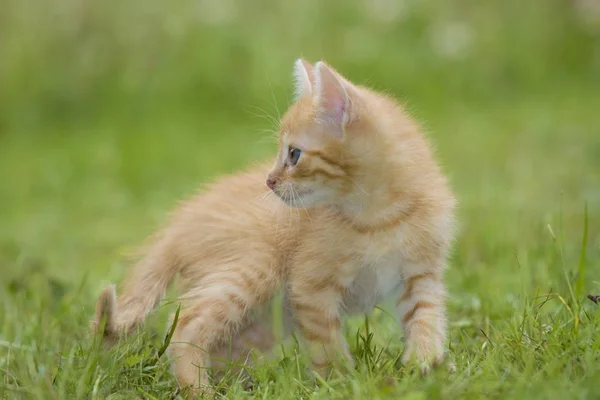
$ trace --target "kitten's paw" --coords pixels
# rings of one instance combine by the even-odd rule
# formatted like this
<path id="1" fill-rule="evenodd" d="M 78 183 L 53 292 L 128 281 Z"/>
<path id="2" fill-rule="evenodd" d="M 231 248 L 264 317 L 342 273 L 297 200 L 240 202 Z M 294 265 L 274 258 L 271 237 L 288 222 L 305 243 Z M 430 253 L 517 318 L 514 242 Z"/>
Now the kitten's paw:
<path id="1" fill-rule="evenodd" d="M 334 369 L 333 364 L 328 362 L 329 363 L 319 364 L 315 364 L 314 362 L 311 368 L 311 372 L 316 379 L 327 379 L 330 375 Z"/>
<path id="2" fill-rule="evenodd" d="M 405 368 L 408 374 L 413 374 L 417 373 L 422 376 L 426 376 L 430 374 L 430 373 L 437 365 L 427 361 L 410 360 L 412 361 L 400 362 L 397 366 L 400 368 Z"/>
<path id="3" fill-rule="evenodd" d="M 448 374 L 454 374 L 456 371 L 456 367 L 455 363 L 445 357 L 443 353 L 427 358 L 419 358 L 413 353 L 405 352 L 396 367 L 406 366 L 410 371 L 418 371 L 421 375 L 426 376 L 434 369 L 445 367 Z"/>
<path id="4" fill-rule="evenodd" d="M 456 373 L 457 369 L 456 365 L 455 363 L 451 361 L 447 361 L 446 363 L 447 371 L 449 374 L 453 374 Z"/>
<path id="5" fill-rule="evenodd" d="M 353 371 L 355 367 L 355 359 L 348 354 L 339 357 L 334 360 L 330 360 L 322 363 L 313 362 L 312 367 L 312 371 L 314 374 L 318 374 L 321 378 L 326 379 L 334 373 L 345 374 Z"/>
<path id="6" fill-rule="evenodd" d="M 431 371 L 433 369 L 439 366 L 444 361 L 444 353 L 438 349 L 427 351 L 422 348 L 416 348 L 408 344 L 401 358 L 401 364 L 410 368 L 411 369 L 416 369 L 424 376 L 428 375 Z"/>

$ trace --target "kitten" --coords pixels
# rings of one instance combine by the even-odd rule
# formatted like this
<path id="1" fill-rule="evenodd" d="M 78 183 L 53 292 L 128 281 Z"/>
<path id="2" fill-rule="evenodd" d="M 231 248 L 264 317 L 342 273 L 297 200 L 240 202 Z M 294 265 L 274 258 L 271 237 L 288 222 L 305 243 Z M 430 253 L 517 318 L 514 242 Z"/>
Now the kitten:
<path id="1" fill-rule="evenodd" d="M 233 358 L 243 358 L 252 347 L 267 351 L 274 343 L 262 320 L 251 315 L 267 305 L 278 287 L 283 287 L 296 326 L 307 345 L 314 369 L 322 374 L 332 365 L 352 365 L 352 359 L 340 328 L 342 316 L 368 312 L 385 297 L 397 296 L 397 312 L 406 334 L 402 362 L 418 362 L 423 368 L 442 361 L 446 332 L 444 271 L 453 233 L 455 200 L 417 125 L 392 98 L 353 84 L 322 61 L 312 65 L 302 59 L 295 62 L 296 100 L 280 122 L 279 149 L 273 165 L 263 165 L 243 173 L 223 179 L 179 207 L 166 225 L 153 239 L 142 260 L 131 271 L 117 300 L 114 285 L 102 291 L 91 327 L 96 331 L 105 317 L 103 335 L 112 341 L 124 332 L 131 332 L 156 305 L 177 273 L 182 280 L 182 309 L 170 349 L 178 383 L 198 393 L 210 389 L 207 371 L 211 358 L 224 357 L 225 347 L 233 349 Z"/>

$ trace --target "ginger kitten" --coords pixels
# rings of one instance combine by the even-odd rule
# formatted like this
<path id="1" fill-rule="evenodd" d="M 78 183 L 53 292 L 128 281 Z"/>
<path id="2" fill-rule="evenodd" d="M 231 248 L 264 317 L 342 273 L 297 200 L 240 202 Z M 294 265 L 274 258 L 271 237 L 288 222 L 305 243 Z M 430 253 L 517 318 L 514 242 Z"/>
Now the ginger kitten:
<path id="1" fill-rule="evenodd" d="M 453 233 L 455 200 L 417 125 L 392 98 L 351 83 L 322 61 L 312 65 L 301 59 L 295 62 L 296 100 L 280 122 L 279 150 L 271 167 L 265 165 L 241 174 L 224 178 L 178 208 L 165 227 L 153 239 L 142 260 L 132 268 L 117 300 L 114 285 L 102 291 L 91 328 L 99 330 L 104 317 L 104 337 L 112 340 L 140 325 L 162 296 L 176 273 L 182 278 L 182 309 L 170 349 L 177 379 L 181 387 L 191 387 L 194 394 L 210 389 L 207 371 L 211 358 L 224 358 L 231 343 L 232 358 L 242 359 L 252 347 L 265 351 L 273 345 L 273 337 L 263 318 L 252 316 L 267 304 L 277 289 L 283 286 L 294 324 L 305 341 L 315 370 L 323 372 L 334 362 L 353 362 L 340 328 L 343 315 L 369 312 L 382 298 L 397 296 L 397 311 L 406 335 L 402 362 L 418 362 L 423 368 L 442 361 L 446 332 L 444 272 Z"/>

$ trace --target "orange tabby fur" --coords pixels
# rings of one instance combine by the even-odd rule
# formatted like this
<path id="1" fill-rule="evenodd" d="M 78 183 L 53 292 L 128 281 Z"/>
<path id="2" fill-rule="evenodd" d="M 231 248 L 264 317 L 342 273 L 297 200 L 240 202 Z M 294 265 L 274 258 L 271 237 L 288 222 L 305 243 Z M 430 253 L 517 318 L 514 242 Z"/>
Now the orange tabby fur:
<path id="1" fill-rule="evenodd" d="M 130 271 L 117 300 L 113 285 L 102 292 L 92 325 L 95 330 L 106 317 L 104 336 L 113 340 L 123 332 L 131 332 L 155 306 L 176 274 L 181 275 L 182 310 L 170 349 L 178 382 L 198 393 L 209 388 L 208 366 L 211 358 L 222 358 L 231 342 L 232 358 L 245 357 L 252 346 L 266 352 L 273 344 L 273 337 L 265 331 L 263 319 L 251 317 L 252 312 L 265 307 L 278 287 L 284 286 L 288 304 L 298 329 L 307 344 L 315 370 L 322 372 L 333 363 L 353 363 L 340 328 L 343 315 L 367 312 L 385 297 L 396 296 L 399 318 L 405 330 L 404 362 L 415 361 L 426 367 L 442 360 L 446 329 L 444 271 L 453 232 L 455 200 L 417 125 L 392 98 L 350 83 L 322 61 L 313 66 L 301 59 L 295 65 L 297 99 L 280 122 L 279 153 L 270 167 L 265 165 L 218 181 L 201 194 L 182 204 L 152 241 L 143 259 Z M 290 152 L 293 147 L 302 151 L 295 166 Z M 266 176 L 273 191 L 266 191 Z"/>

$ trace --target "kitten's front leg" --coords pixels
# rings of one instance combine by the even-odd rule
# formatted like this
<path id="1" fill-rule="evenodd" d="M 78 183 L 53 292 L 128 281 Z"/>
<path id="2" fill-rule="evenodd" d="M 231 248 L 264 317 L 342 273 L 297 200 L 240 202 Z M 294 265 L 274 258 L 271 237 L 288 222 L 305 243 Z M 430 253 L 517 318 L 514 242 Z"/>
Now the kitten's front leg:
<path id="1" fill-rule="evenodd" d="M 403 325 L 405 333 L 405 349 L 402 359 L 403 363 L 417 362 L 421 368 L 422 372 L 426 373 L 430 367 L 438 364 L 442 361 L 444 354 L 444 344 L 446 336 L 446 311 L 445 307 L 446 291 L 442 280 L 442 273 L 438 271 L 426 271 L 406 274 L 404 292 L 398 301 L 397 306 L 398 315 Z"/>
<path id="2" fill-rule="evenodd" d="M 317 372 L 323 377 L 326 377 L 331 367 L 336 366 L 351 367 L 354 363 L 349 351 L 348 346 L 341 330 L 340 305 L 342 301 L 343 287 L 332 282 L 327 283 L 322 281 L 318 283 L 312 282 L 290 282 L 290 303 L 294 311 L 297 325 L 307 345 L 313 368 Z"/>

